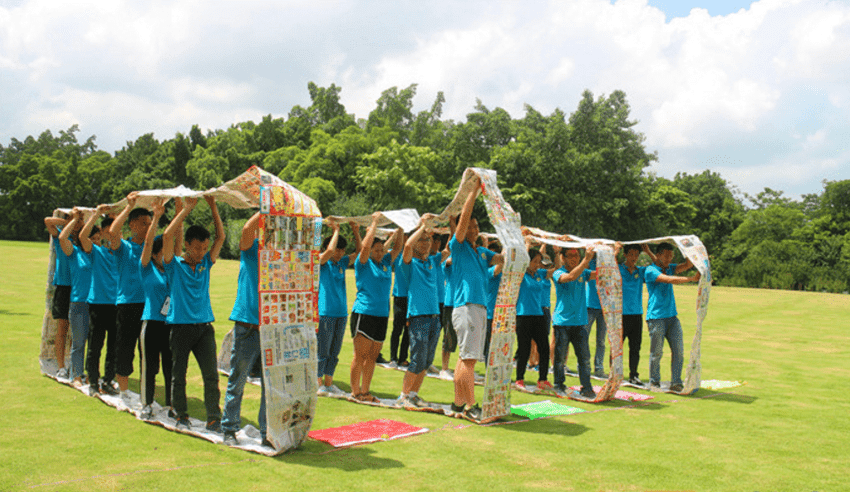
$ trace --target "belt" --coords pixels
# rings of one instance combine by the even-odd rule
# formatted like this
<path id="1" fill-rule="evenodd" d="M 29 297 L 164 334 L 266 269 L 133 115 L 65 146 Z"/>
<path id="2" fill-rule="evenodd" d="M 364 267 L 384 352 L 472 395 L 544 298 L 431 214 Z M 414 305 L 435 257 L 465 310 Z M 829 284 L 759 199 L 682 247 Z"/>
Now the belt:
<path id="1" fill-rule="evenodd" d="M 238 321 L 236 321 L 235 324 L 245 328 L 256 330 L 259 330 L 259 325 L 255 324 L 251 324 Z"/>

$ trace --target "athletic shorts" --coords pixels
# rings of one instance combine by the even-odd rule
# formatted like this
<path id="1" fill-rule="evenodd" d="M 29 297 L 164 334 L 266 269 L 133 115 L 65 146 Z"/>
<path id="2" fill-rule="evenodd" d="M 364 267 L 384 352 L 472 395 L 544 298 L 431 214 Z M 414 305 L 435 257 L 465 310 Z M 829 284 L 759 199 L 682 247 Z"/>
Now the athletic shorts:
<path id="1" fill-rule="evenodd" d="M 452 322 L 458 337 L 459 359 L 464 360 L 468 360 L 472 359 L 477 360 L 482 356 L 485 337 L 486 323 L 486 306 L 475 304 L 467 304 L 459 307 L 454 307 L 452 315 Z"/>
<path id="2" fill-rule="evenodd" d="M 383 343 L 386 337 L 388 322 L 388 317 L 383 317 L 375 316 L 353 312 L 351 317 L 350 326 L 352 337 L 356 337 L 359 333 L 368 339 L 376 342 Z"/>
<path id="3" fill-rule="evenodd" d="M 57 320 L 69 320 L 69 310 L 70 302 L 71 286 L 60 285 L 55 287 L 51 309 L 53 318 Z"/>

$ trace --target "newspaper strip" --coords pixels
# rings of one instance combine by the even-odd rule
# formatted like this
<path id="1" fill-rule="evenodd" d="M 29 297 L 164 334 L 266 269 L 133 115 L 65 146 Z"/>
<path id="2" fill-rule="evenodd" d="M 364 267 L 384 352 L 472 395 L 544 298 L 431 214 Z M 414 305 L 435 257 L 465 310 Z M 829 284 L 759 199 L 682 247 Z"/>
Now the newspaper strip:
<path id="1" fill-rule="evenodd" d="M 420 220 L 420 215 L 416 209 L 404 209 L 384 211 L 380 211 L 382 216 L 376 224 L 380 227 L 385 227 L 394 224 L 402 228 L 405 233 L 409 233 L 416 229 Z M 341 223 L 354 222 L 362 226 L 367 227 L 372 223 L 372 215 L 365 215 L 363 216 L 354 216 L 350 217 L 338 216 L 329 216 L 325 220 Z"/>
<path id="2" fill-rule="evenodd" d="M 594 249 L 597 261 L 597 277 L 596 286 L 607 328 L 607 334 L 610 351 L 610 368 L 609 377 L 597 395 L 595 401 L 606 401 L 614 398 L 618 390 L 623 377 L 622 320 L 622 280 L 618 265 L 613 250 L 609 244 L 599 244 Z"/>

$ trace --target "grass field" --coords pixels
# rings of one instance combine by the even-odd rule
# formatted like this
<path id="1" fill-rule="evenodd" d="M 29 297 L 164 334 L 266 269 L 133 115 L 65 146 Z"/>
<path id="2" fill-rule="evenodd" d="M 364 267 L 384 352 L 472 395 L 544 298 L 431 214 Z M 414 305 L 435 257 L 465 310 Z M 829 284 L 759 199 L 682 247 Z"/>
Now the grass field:
<path id="1" fill-rule="evenodd" d="M 0 331 L 4 338 L 0 355 L 2 407 L 0 417 L 0 490 L 282 490 L 583 490 L 816 491 L 848 490 L 847 473 L 850 466 L 850 405 L 847 394 L 850 369 L 847 329 L 850 318 L 850 296 L 840 295 L 714 287 L 703 334 L 702 355 L 703 379 L 744 380 L 747 385 L 724 393 L 701 390 L 692 398 L 657 394 L 649 405 L 609 402 L 596 405 L 568 402 L 591 412 L 528 422 L 508 417 L 500 425 L 478 426 L 436 415 L 368 407 L 321 398 L 312 428 L 320 429 L 380 418 L 396 419 L 433 430 L 421 436 L 339 450 L 309 439 L 300 449 L 272 459 L 170 432 L 142 422 L 40 375 L 38 361 L 48 250 L 45 243 L 0 242 Z M 238 262 L 221 260 L 212 271 L 212 298 L 219 341 L 231 326 L 227 320 L 235 295 Z M 695 286 L 676 286 L 677 301 L 685 333 L 687 358 L 694 322 Z M 402 372 L 377 369 L 373 390 L 384 398 L 399 394 Z M 188 394 L 192 416 L 204 416 L 198 367 L 190 361 Z M 421 394 L 432 401 L 450 402 L 452 384 L 428 378 Z M 242 422 L 256 425 L 260 388 L 247 387 Z M 338 385 L 346 390 L 352 342 L 347 338 L 337 373 Z M 648 338 L 645 333 L 641 364 L 642 377 L 648 377 Z M 513 393 L 515 405 L 544 398 Z M 669 352 L 665 350 L 661 377 L 669 379 Z"/>

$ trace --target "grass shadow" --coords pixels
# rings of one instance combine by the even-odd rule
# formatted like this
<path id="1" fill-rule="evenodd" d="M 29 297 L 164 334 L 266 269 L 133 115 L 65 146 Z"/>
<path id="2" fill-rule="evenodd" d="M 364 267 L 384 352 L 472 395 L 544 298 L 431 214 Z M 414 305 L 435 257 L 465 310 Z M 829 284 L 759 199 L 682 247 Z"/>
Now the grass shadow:
<path id="1" fill-rule="evenodd" d="M 30 316 L 31 314 L 32 313 L 12 312 L 11 311 L 4 309 L 0 309 L 0 316 Z"/>
<path id="2" fill-rule="evenodd" d="M 579 414 L 575 414 L 530 420 L 519 418 L 517 420 L 506 422 L 500 420 L 501 424 L 492 424 L 501 429 L 526 433 L 539 434 L 554 434 L 568 436 L 578 436 L 583 434 L 588 431 L 588 427 L 582 424 L 563 420 L 557 417 L 565 417 L 569 418 Z"/>
<path id="3" fill-rule="evenodd" d="M 708 400 L 729 402 L 747 404 L 751 404 L 758 400 L 758 397 L 734 393 L 716 392 L 708 390 L 701 390 L 699 394 L 701 398 Z M 711 394 L 702 395 L 702 391 L 705 391 Z"/>
<path id="4" fill-rule="evenodd" d="M 314 468 L 331 468 L 342 471 L 351 472 L 382 469 L 403 468 L 404 464 L 400 461 L 383 457 L 375 456 L 376 451 L 372 448 L 362 445 L 339 449 L 335 449 L 330 445 L 319 441 L 308 440 L 296 452 L 286 453 L 275 458 L 275 460 L 294 464 L 295 463 Z M 311 450 L 315 447 L 316 451 Z"/>

